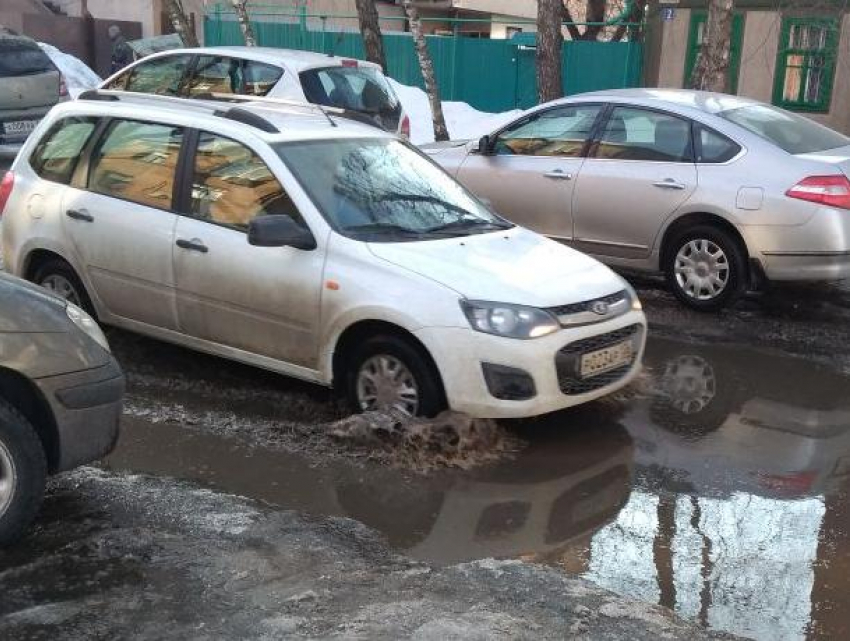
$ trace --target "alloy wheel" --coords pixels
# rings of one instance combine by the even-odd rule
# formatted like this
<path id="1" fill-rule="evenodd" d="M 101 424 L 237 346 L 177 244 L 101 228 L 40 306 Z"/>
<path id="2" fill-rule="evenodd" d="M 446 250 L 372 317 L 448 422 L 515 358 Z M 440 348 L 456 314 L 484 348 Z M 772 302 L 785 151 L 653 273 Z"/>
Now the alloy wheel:
<path id="1" fill-rule="evenodd" d="M 356 385 L 357 398 L 360 408 L 365 411 L 396 409 L 410 416 L 415 416 L 419 408 L 419 390 L 415 378 L 407 366 L 397 357 L 385 354 L 380 354 L 371 357 L 364 361 L 357 374 Z"/>
<path id="2" fill-rule="evenodd" d="M 79 293 L 76 288 L 70 280 L 64 276 L 59 274 L 50 274 L 42 279 L 40 285 L 44 288 L 54 293 L 74 305 L 81 306 L 81 298 Z"/>
<path id="3" fill-rule="evenodd" d="M 4 515 L 11 503 L 15 491 L 17 480 L 17 476 L 15 466 L 11 454 L 6 446 L 0 441 L 0 518 Z"/>
<path id="4" fill-rule="evenodd" d="M 721 294 L 727 287 L 730 277 L 730 266 L 728 257 L 721 247 L 711 240 L 698 238 L 689 241 L 681 247 L 675 258 L 674 273 L 677 284 L 688 297 L 703 301 L 712 300 Z"/>

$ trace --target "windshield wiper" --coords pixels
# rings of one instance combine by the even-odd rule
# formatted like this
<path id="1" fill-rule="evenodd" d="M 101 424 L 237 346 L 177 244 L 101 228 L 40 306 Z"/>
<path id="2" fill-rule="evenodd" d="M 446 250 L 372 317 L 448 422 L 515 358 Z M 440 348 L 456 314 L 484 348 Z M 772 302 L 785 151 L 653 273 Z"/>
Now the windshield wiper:
<path id="1" fill-rule="evenodd" d="M 438 205 L 467 216 L 476 216 L 475 214 L 459 206 L 434 196 L 415 194 L 388 194 L 376 200 L 381 201 L 397 201 L 428 202 Z"/>
<path id="2" fill-rule="evenodd" d="M 441 232 L 446 231 L 455 230 L 459 231 L 472 229 L 489 230 L 505 230 L 510 229 L 514 226 L 508 223 L 488 221 L 483 219 L 459 219 L 445 224 L 430 228 L 425 230 L 425 233 Z"/>
<path id="3" fill-rule="evenodd" d="M 421 236 L 423 232 L 396 224 L 390 223 L 368 223 L 364 224 L 345 227 L 345 231 L 357 233 L 381 233 L 385 232 L 399 234 L 407 236 Z"/>

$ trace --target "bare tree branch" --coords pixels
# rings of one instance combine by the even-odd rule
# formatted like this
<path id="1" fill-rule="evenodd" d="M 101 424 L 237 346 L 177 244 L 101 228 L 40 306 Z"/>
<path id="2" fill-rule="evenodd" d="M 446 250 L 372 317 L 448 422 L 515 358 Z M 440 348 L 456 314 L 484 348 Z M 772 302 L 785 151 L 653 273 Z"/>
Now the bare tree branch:
<path id="1" fill-rule="evenodd" d="M 187 17 L 181 0 L 165 0 L 166 8 L 173 27 L 175 31 L 180 37 L 185 47 L 198 47 L 199 45 L 196 35 Z"/>
<path id="2" fill-rule="evenodd" d="M 387 67 L 383 44 L 383 40 L 379 20 L 379 15 L 374 0 L 355 0 L 358 16 L 361 35 L 363 39 L 367 60 L 380 65 L 383 71 L 386 73 Z"/>
<path id="3" fill-rule="evenodd" d="M 232 0 L 232 5 L 236 14 L 244 39 L 245 45 L 250 47 L 257 46 L 257 42 L 247 9 L 247 0 Z"/>

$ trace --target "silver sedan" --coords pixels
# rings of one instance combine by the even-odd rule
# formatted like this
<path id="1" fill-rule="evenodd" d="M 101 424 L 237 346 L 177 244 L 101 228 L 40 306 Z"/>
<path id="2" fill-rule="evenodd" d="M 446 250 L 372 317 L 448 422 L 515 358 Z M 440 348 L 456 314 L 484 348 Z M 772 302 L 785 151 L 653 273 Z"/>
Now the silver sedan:
<path id="1" fill-rule="evenodd" d="M 850 278 L 850 138 L 801 116 L 766 104 L 729 95 L 679 90 L 635 89 L 584 94 L 545 104 L 524 113 L 510 124 L 477 141 L 455 141 L 424 146 L 427 153 L 508 219 L 571 245 L 617 267 L 664 273 L 679 300 L 699 310 L 714 310 L 729 304 L 747 288 L 763 281 L 823 281 Z"/>

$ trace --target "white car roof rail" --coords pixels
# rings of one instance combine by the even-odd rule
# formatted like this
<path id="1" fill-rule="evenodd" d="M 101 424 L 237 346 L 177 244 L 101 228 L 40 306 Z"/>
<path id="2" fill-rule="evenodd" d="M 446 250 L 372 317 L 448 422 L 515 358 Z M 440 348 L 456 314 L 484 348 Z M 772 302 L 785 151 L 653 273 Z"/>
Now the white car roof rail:
<path id="1" fill-rule="evenodd" d="M 303 101 L 263 96 L 256 96 L 241 94 L 230 94 L 217 92 L 213 92 L 208 94 L 201 94 L 192 98 L 203 100 L 205 95 L 209 96 L 213 99 L 223 101 L 250 102 L 300 108 L 312 111 L 318 111 L 324 115 L 332 126 L 336 128 L 337 124 L 329 117 L 331 113 L 344 116 L 347 112 L 343 109 Z"/>

